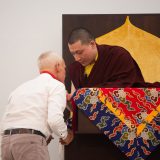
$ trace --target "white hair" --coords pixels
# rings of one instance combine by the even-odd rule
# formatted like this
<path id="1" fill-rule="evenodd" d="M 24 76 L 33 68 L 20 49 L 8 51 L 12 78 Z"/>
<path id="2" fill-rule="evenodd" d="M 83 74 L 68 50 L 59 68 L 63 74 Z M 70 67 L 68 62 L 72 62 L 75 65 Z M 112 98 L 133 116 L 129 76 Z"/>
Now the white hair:
<path id="1" fill-rule="evenodd" d="M 48 70 L 52 68 L 57 64 L 62 62 L 64 60 L 58 55 L 56 55 L 58 54 L 52 51 L 47 51 L 49 52 L 45 52 L 40 55 L 38 59 L 38 66 L 40 71 L 43 70 L 47 69 Z"/>

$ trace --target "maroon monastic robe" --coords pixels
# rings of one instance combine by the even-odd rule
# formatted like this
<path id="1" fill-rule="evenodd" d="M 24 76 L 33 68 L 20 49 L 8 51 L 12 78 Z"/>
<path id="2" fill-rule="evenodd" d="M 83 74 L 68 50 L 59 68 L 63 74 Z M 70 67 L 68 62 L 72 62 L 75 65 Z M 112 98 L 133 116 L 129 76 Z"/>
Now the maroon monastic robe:
<path id="1" fill-rule="evenodd" d="M 145 83 L 141 71 L 139 67 L 135 61 L 131 56 L 128 51 L 121 47 L 116 46 L 102 45 L 97 45 L 98 51 L 98 58 L 94 65 L 90 74 L 88 78 L 84 75 L 84 67 L 78 62 L 73 62 L 70 67 L 70 77 L 76 89 L 85 87 L 89 88 L 90 87 L 104 87 L 109 88 L 114 87 L 118 87 L 122 88 L 127 87 L 160 87 L 160 83 L 157 83 L 159 82 L 153 84 L 149 83 Z M 101 143 L 98 143 L 102 149 L 106 149 L 115 148 L 112 144 L 107 142 L 105 146 L 102 142 L 104 140 L 103 136 L 98 136 L 100 134 L 96 135 L 99 139 L 97 140 L 91 136 L 89 143 L 88 141 L 89 144 L 91 140 L 93 140 L 95 145 L 97 141 Z M 109 152 L 103 152 L 104 155 L 110 157 L 116 158 L 116 156 L 120 158 L 121 159 L 127 159 L 126 157 L 122 156 L 122 154 L 118 152 L 117 153 L 114 149 Z M 158 152 L 156 152 L 152 153 L 152 155 L 157 158 L 159 156 Z"/>
<path id="2" fill-rule="evenodd" d="M 123 87 L 121 88 L 128 87 L 138 87 L 142 86 L 139 84 L 144 84 L 144 79 L 142 75 L 141 71 L 135 60 L 133 59 L 128 51 L 121 47 L 117 46 L 101 45 L 97 45 L 98 51 L 98 58 L 93 67 L 91 72 L 89 76 L 84 75 L 84 67 L 78 62 L 73 62 L 70 67 L 70 77 L 76 89 L 78 88 L 87 87 L 107 87 L 105 88 L 114 87 Z"/>

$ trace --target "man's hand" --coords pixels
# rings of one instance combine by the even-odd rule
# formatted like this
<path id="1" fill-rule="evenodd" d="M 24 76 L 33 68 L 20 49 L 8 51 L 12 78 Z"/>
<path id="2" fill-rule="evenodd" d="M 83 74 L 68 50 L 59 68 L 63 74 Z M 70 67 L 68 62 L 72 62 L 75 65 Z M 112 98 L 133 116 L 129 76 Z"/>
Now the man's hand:
<path id="1" fill-rule="evenodd" d="M 63 140 L 64 139 L 60 138 L 60 143 L 63 145 L 67 145 L 71 143 L 74 137 L 74 135 L 72 130 L 68 130 L 68 134 L 66 138 Z"/>

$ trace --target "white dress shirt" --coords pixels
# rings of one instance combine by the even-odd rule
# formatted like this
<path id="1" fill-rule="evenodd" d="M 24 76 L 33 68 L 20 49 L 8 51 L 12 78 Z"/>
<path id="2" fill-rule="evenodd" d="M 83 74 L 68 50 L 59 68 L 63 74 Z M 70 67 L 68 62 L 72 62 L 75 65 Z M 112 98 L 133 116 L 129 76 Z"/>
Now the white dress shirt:
<path id="1" fill-rule="evenodd" d="M 23 84 L 13 91 L 9 97 L 7 106 L 6 111 L 2 120 L 2 129 L 3 131 L 7 129 L 18 128 L 24 128 L 33 129 L 41 131 L 44 135 L 48 136 L 52 134 L 53 132 L 57 135 L 63 139 L 65 139 L 67 135 L 67 127 L 64 121 L 63 116 L 63 112 L 65 108 L 66 104 L 66 92 L 64 84 L 57 80 L 53 78 L 50 74 L 46 73 L 41 73 L 38 77 Z"/>

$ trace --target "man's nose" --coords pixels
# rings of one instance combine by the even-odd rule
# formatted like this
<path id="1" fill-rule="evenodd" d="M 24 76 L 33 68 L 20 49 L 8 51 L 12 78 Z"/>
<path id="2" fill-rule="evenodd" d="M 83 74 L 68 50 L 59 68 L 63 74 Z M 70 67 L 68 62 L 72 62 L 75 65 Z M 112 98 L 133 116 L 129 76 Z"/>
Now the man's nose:
<path id="1" fill-rule="evenodd" d="M 74 56 L 75 60 L 75 61 L 79 61 L 80 59 L 81 58 L 77 55 Z"/>

